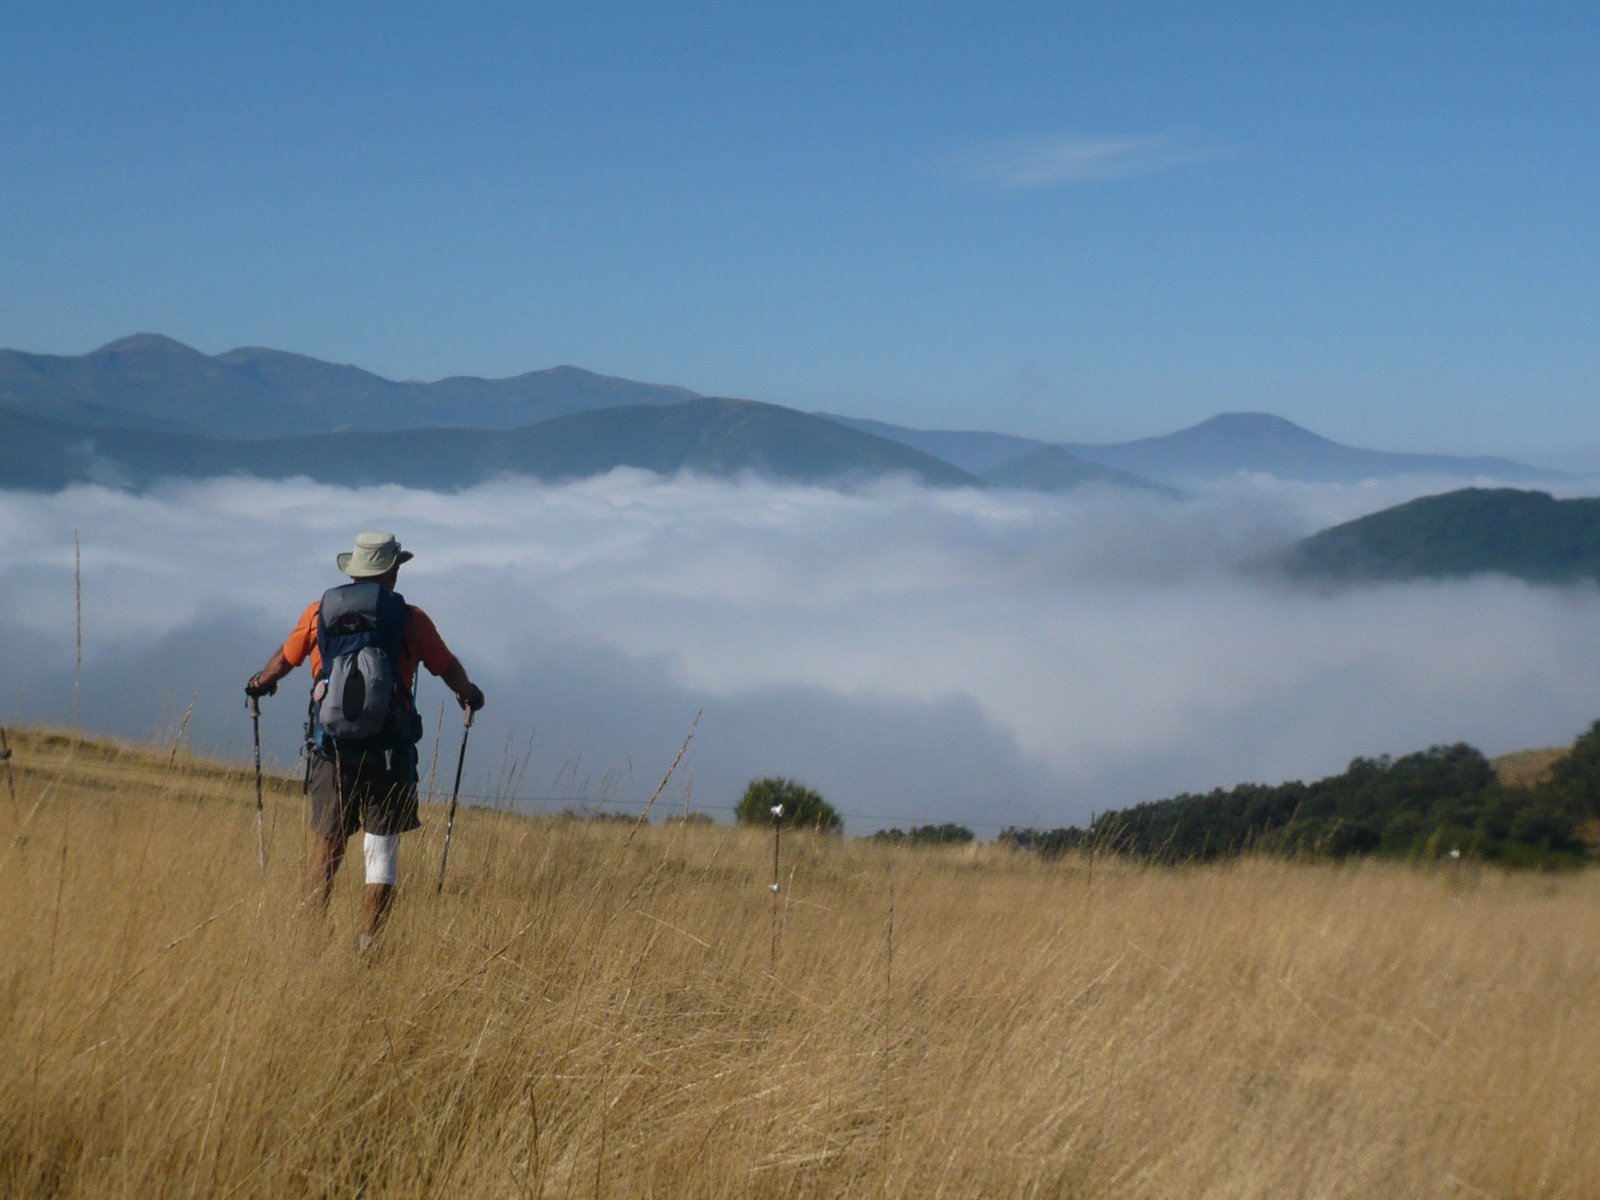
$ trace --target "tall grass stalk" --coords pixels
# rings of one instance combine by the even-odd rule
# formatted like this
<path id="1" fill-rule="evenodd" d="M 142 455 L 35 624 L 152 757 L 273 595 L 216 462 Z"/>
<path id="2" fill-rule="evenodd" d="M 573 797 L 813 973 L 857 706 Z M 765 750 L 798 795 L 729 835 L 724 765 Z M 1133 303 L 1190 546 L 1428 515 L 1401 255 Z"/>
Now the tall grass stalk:
<path id="1" fill-rule="evenodd" d="M 169 769 L 175 767 L 178 752 L 186 735 L 198 698 L 198 691 L 191 699 L 181 718 L 177 731 L 174 735 L 171 743 L 168 764 Z"/>

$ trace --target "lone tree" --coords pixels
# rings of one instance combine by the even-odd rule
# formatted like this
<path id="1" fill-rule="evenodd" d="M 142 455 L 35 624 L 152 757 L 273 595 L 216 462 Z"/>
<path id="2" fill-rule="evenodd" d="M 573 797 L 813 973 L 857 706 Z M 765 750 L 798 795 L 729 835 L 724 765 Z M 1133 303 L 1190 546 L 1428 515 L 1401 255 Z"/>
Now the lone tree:
<path id="1" fill-rule="evenodd" d="M 749 825 L 770 825 L 773 820 L 772 808 L 781 804 L 783 824 L 791 828 L 810 828 L 822 833 L 842 833 L 843 822 L 836 810 L 815 791 L 796 781 L 781 777 L 765 777 L 751 781 L 735 810 L 736 822 Z"/>

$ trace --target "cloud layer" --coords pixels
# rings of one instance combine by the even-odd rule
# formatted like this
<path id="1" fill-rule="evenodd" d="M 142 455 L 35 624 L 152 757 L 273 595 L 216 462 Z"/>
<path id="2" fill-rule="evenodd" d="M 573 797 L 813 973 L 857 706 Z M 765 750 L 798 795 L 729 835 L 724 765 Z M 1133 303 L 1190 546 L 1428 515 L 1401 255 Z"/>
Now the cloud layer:
<path id="1" fill-rule="evenodd" d="M 93 487 L 47 496 L 0 493 L 0 600 L 12 621 L 0 653 L 0 717 L 65 723 L 73 708 L 73 529 L 84 544 L 84 724 L 133 736 L 170 736 L 192 698 L 196 746 L 243 758 L 251 734 L 239 690 L 311 599 L 338 580 L 332 560 L 360 528 L 392 528 L 417 555 L 401 579 L 408 598 L 426 608 L 491 699 L 474 737 L 467 792 L 494 794 L 526 753 L 517 794 L 554 807 L 577 798 L 640 803 L 703 708 L 687 772 L 693 803 L 720 811 L 758 774 L 791 774 L 820 789 L 861 833 L 880 824 L 955 820 L 989 833 L 1003 824 L 1055 825 L 1176 791 L 1332 773 L 1357 754 L 1402 753 L 1440 741 L 1469 740 L 1491 753 L 1569 740 L 1600 714 L 1600 687 L 1579 648 L 1592 644 L 1600 597 L 1594 588 L 1540 589 L 1498 579 L 1317 593 L 1252 578 L 1238 565 L 1305 532 L 1417 495 L 1420 485 L 1314 486 L 1246 478 L 1180 504 L 1103 492 L 1054 497 L 1005 492 L 929 491 L 898 483 L 849 493 L 747 481 L 668 480 L 625 471 L 560 488 L 512 481 L 454 494 L 233 480 L 174 486 L 140 497 Z M 291 768 L 307 681 L 302 670 L 267 704 L 262 729 L 273 759 Z M 445 689 L 429 680 L 419 700 L 431 732 Z"/>
<path id="2" fill-rule="evenodd" d="M 956 170 L 969 178 L 1002 188 L 1029 189 L 1067 187 L 1163 173 L 1221 157 L 1221 151 L 1193 146 L 1170 134 L 1033 137 L 1004 138 L 962 154 L 955 161 Z"/>

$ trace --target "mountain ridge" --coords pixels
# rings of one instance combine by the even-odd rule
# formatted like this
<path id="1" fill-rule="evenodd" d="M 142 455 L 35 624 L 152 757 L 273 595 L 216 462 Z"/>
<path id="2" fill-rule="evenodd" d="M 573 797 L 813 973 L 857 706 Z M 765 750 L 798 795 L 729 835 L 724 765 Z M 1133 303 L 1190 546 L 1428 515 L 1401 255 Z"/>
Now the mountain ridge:
<path id="1" fill-rule="evenodd" d="M 446 428 L 378 432 L 344 431 L 284 438 L 234 439 L 153 430 L 89 429 L 0 408 L 0 486 L 52 490 L 78 482 L 139 489 L 165 478 L 189 479 L 241 475 L 278 480 L 302 476 L 321 482 L 358 486 L 390 484 L 451 491 L 508 475 L 554 481 L 587 477 L 626 466 L 668 475 L 684 471 L 726 477 L 748 472 L 805 483 L 853 483 L 899 473 L 933 487 L 983 487 L 981 480 L 918 451 L 791 410 L 754 401 L 701 397 L 674 405 L 622 406 L 567 415 L 513 430 Z"/>
<path id="2" fill-rule="evenodd" d="M 1256 412 L 1225 412 L 1175 432 L 1118 443 L 1061 443 L 1078 458 L 1129 471 L 1170 484 L 1224 477 L 1241 473 L 1261 473 L 1313 482 L 1344 482 L 1409 474 L 1485 475 L 1503 479 L 1552 480 L 1566 477 L 1562 474 L 1499 457 L 1401 453 L 1354 447 L 1326 438 L 1275 414 Z"/>
<path id="3" fill-rule="evenodd" d="M 211 356 L 160 333 L 141 332 L 109 342 L 85 355 L 59 356 L 0 349 L 0 408 L 89 429 L 201 434 L 214 437 L 279 438 L 344 431 L 398 432 L 431 429 L 518 430 L 552 419 L 613 408 L 673 405 L 703 397 L 687 388 L 634 381 L 565 364 L 496 380 L 457 374 L 430 382 L 390 380 L 355 365 L 331 363 L 293 352 L 248 345 Z M 1090 482 L 1142 488 L 1175 488 L 1246 472 L 1309 481 L 1350 481 L 1406 475 L 1448 475 L 1522 482 L 1554 481 L 1568 476 L 1499 457 L 1403 454 L 1345 446 L 1270 413 L 1226 412 L 1172 433 L 1117 443 L 1049 442 L 983 430 L 919 430 L 873 420 L 819 412 L 812 417 L 918 451 L 973 476 L 1008 485 L 1056 491 Z M 810 427 L 809 436 L 826 440 L 820 428 Z"/>
<path id="4" fill-rule="evenodd" d="M 157 428 L 223 437 L 280 437 L 347 429 L 390 430 L 443 427 L 516 428 L 554 417 L 601 407 L 674 403 L 699 396 L 687 388 L 638 382 L 568 366 L 530 372 L 501 380 L 459 375 L 429 382 L 390 380 L 358 366 L 332 363 L 295 352 L 245 346 L 211 356 L 161 334 L 137 333 L 77 356 L 43 355 L 0 349 L 0 406 L 37 416 L 99 427 Z"/>
<path id="5" fill-rule="evenodd" d="M 923 430 L 861 418 L 820 415 L 911 445 L 984 476 L 1052 446 L 1081 462 L 1127 473 L 1146 483 L 1176 488 L 1247 472 L 1319 482 L 1347 482 L 1412 474 L 1495 478 L 1526 482 L 1553 481 L 1570 477 L 1566 473 L 1535 467 L 1502 457 L 1408 454 L 1351 447 L 1319 435 L 1273 413 L 1227 411 L 1175 432 L 1115 443 L 1049 442 L 981 431 Z"/>

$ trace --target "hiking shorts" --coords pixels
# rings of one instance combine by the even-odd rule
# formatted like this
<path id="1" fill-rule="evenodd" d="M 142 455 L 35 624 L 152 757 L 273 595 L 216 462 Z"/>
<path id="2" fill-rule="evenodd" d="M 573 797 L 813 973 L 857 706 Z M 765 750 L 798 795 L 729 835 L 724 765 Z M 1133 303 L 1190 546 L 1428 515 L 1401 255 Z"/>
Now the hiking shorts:
<path id="1" fill-rule="evenodd" d="M 311 801 L 311 829 L 324 838 L 347 838 L 359 829 L 382 837 L 420 828 L 414 755 L 407 746 L 387 755 L 381 750 L 342 755 L 335 759 L 312 757 L 309 785 Z"/>

